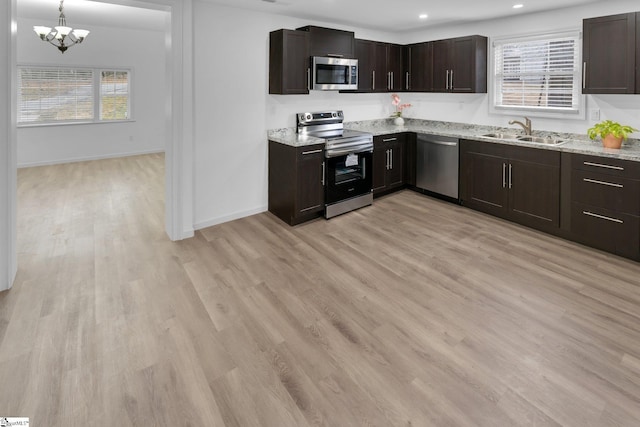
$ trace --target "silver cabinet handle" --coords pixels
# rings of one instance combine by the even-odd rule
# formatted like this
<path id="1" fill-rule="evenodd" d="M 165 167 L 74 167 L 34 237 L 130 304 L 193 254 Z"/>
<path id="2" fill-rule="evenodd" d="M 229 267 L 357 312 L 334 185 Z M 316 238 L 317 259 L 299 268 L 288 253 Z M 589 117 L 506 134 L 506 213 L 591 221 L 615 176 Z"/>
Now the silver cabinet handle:
<path id="1" fill-rule="evenodd" d="M 393 149 L 388 150 L 390 151 L 390 170 L 394 169 L 393 168 L 393 163 L 394 165 L 393 158 Z"/>
<path id="2" fill-rule="evenodd" d="M 587 166 L 591 166 L 609 169 L 616 170 L 624 171 L 624 167 L 615 166 L 603 164 L 595 163 L 586 161 L 582 163 Z"/>
<path id="3" fill-rule="evenodd" d="M 318 150 L 306 151 L 305 151 L 300 154 L 304 155 L 307 155 L 319 153 L 323 152 L 323 149 L 316 149 Z"/>
<path id="4" fill-rule="evenodd" d="M 453 91 L 454 87 L 454 72 L 453 68 L 450 72 L 450 84 L 449 86 L 451 91 Z"/>
<path id="5" fill-rule="evenodd" d="M 307 90 L 310 91 L 311 89 L 311 71 L 309 67 L 307 70 Z"/>
<path id="6" fill-rule="evenodd" d="M 586 87 L 586 81 L 587 65 L 586 61 L 584 62 L 583 63 L 583 84 L 582 86 L 584 90 Z"/>
<path id="7" fill-rule="evenodd" d="M 449 90 L 449 70 L 446 70 L 446 86 L 445 90 Z"/>
<path id="8" fill-rule="evenodd" d="M 509 181 L 508 186 L 510 190 L 512 187 L 512 164 L 509 164 Z"/>
<path id="9" fill-rule="evenodd" d="M 393 90 L 394 88 L 394 72 L 392 72 L 394 71 L 390 72 L 390 90 Z"/>
<path id="10" fill-rule="evenodd" d="M 384 142 L 396 141 L 397 139 L 397 137 L 392 137 L 394 138 L 383 139 L 383 143 Z"/>
<path id="11" fill-rule="evenodd" d="M 585 182 L 603 185 L 613 187 L 620 188 L 624 188 L 624 185 L 620 184 L 607 182 L 603 181 L 595 180 L 587 178 L 583 178 L 584 183 Z"/>
<path id="12" fill-rule="evenodd" d="M 583 211 L 583 214 L 589 216 L 617 223 L 622 224 L 624 223 L 624 221 L 616 218 L 613 218 L 597 214 L 587 211 Z"/>
<path id="13" fill-rule="evenodd" d="M 388 171 L 391 167 L 390 162 L 391 164 L 391 155 L 390 151 L 392 150 L 388 150 L 386 151 L 387 157 L 387 161 L 386 168 Z"/>
<path id="14" fill-rule="evenodd" d="M 323 161 L 321 166 L 322 168 L 322 185 L 324 188 L 325 184 L 325 162 Z"/>
<path id="15" fill-rule="evenodd" d="M 507 164 L 503 163 L 502 178 L 502 187 L 505 188 L 506 186 L 506 165 Z"/>
<path id="16" fill-rule="evenodd" d="M 409 74 L 410 74 L 407 70 L 406 75 L 406 77 L 405 78 L 406 82 L 405 87 L 406 85 L 406 90 L 409 90 Z"/>
<path id="17" fill-rule="evenodd" d="M 375 90 L 375 70 L 373 70 L 372 73 L 372 90 Z"/>
<path id="18" fill-rule="evenodd" d="M 391 72 L 387 72 L 387 90 L 391 90 Z"/>

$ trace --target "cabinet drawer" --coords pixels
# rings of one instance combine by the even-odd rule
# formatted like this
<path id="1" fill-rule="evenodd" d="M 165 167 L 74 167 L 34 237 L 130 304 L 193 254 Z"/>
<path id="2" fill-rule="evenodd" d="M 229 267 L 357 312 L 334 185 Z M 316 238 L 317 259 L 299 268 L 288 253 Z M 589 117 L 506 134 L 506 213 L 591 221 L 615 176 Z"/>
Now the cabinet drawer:
<path id="1" fill-rule="evenodd" d="M 589 171 L 579 170 L 574 170 L 572 173 L 572 201 L 607 209 L 613 211 L 626 213 L 634 215 L 640 215 L 640 181 Z"/>
<path id="2" fill-rule="evenodd" d="M 640 179 L 640 162 L 638 162 L 604 157 L 576 154 L 571 155 L 573 170 L 581 170 L 609 175 L 629 178 L 634 179 Z"/>
<path id="3" fill-rule="evenodd" d="M 640 259 L 640 217 L 616 212 L 575 202 L 571 206 L 571 233 L 575 240 L 593 247 L 637 260 Z"/>

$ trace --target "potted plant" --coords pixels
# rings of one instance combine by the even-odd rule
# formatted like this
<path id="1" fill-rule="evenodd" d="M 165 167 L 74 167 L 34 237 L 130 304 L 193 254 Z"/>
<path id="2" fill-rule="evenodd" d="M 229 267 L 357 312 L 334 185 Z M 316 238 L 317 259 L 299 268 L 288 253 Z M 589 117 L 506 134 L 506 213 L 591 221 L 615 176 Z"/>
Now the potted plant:
<path id="1" fill-rule="evenodd" d="M 400 98 L 398 94 L 395 93 L 391 95 L 392 99 L 392 105 L 395 106 L 396 112 L 392 113 L 390 117 L 394 117 L 394 124 L 400 126 L 404 124 L 404 120 L 402 117 L 402 111 L 406 108 L 413 106 L 407 103 L 401 104 Z"/>
<path id="2" fill-rule="evenodd" d="M 627 140 L 629 134 L 630 134 L 638 130 L 630 126 L 622 125 L 620 123 L 609 120 L 605 120 L 588 129 L 587 134 L 592 140 L 599 136 L 602 140 L 603 146 L 607 148 L 620 148 L 623 140 Z"/>

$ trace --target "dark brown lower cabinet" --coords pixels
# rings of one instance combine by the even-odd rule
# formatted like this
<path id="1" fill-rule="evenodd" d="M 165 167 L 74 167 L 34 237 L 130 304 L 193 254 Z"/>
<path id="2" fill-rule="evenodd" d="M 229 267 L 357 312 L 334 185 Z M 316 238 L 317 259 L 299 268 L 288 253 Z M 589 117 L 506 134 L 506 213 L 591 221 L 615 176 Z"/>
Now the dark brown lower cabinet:
<path id="1" fill-rule="evenodd" d="M 460 178 L 461 202 L 465 206 L 497 216 L 534 228 L 549 232 L 559 229 L 560 223 L 560 153 L 555 151 L 467 140 L 462 140 L 460 148 L 461 174 Z"/>
<path id="2" fill-rule="evenodd" d="M 269 161 L 268 210 L 290 225 L 295 225 L 322 215 L 324 211 L 324 144 L 320 144 L 301 147 L 294 147 L 269 140 Z"/>
<path id="3" fill-rule="evenodd" d="M 570 156 L 570 162 L 566 163 L 570 166 L 570 206 L 569 227 L 571 239 L 584 244 L 635 260 L 640 260 L 640 163 L 608 158 L 578 154 L 565 154 Z"/>
<path id="4" fill-rule="evenodd" d="M 373 169 L 372 173 L 373 189 L 374 196 L 387 193 L 405 186 L 405 147 L 406 133 L 398 133 L 378 136 L 374 137 Z"/>

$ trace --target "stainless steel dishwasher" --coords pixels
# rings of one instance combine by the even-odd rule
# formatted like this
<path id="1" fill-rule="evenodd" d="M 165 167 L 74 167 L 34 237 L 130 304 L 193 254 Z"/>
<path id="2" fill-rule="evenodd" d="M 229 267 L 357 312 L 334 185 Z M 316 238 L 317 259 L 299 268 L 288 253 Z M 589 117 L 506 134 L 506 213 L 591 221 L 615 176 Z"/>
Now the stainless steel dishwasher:
<path id="1" fill-rule="evenodd" d="M 416 165 L 416 187 L 440 195 L 459 200 L 458 190 L 459 158 L 459 140 L 456 138 L 432 135 L 418 134 L 417 138 Z"/>

